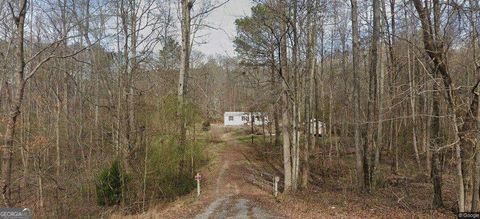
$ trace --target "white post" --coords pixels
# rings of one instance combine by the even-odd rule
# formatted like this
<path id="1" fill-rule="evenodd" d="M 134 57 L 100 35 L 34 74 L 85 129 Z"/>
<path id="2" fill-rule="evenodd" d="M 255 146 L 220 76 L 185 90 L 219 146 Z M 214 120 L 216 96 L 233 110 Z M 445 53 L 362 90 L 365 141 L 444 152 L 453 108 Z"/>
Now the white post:
<path id="1" fill-rule="evenodd" d="M 197 183 L 197 197 L 200 196 L 200 190 L 201 192 L 200 188 L 200 184 L 201 176 L 198 172 L 195 177 L 195 179 Z"/>
<path id="2" fill-rule="evenodd" d="M 280 177 L 276 176 L 274 178 L 274 196 L 277 197 L 278 193 L 278 183 L 280 179 Z"/>
<path id="3" fill-rule="evenodd" d="M 197 196 L 200 196 L 200 180 L 197 180 Z"/>

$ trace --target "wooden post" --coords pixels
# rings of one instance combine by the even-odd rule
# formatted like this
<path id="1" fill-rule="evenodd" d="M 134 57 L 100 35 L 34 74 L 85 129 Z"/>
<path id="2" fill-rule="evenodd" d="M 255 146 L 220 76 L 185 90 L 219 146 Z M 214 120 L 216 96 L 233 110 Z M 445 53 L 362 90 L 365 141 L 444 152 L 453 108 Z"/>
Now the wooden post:
<path id="1" fill-rule="evenodd" d="M 255 119 L 254 121 L 254 116 L 253 112 L 250 113 L 251 117 L 251 142 L 252 146 L 254 142 L 254 123 Z"/>
<path id="2" fill-rule="evenodd" d="M 200 181 L 202 177 L 201 176 L 198 172 L 195 177 L 195 179 L 197 183 L 197 197 L 200 196 L 200 190 L 201 192 L 200 187 Z"/>

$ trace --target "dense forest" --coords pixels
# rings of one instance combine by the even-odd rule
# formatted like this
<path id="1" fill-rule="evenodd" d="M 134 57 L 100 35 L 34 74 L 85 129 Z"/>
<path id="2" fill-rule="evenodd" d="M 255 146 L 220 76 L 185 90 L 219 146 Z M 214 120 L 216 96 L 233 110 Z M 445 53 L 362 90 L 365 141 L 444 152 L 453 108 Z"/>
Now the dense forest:
<path id="1" fill-rule="evenodd" d="M 353 197 L 376 197 L 387 188 L 421 182 L 428 186 L 414 191 L 429 196 L 427 209 L 445 209 L 451 212 L 480 212 L 479 94 L 480 74 L 480 3 L 476 0 L 243 0 L 253 5 L 248 15 L 236 19 L 233 40 L 235 55 L 206 55 L 195 48 L 207 41 L 215 41 L 202 33 L 217 28 L 210 25 L 207 18 L 230 1 L 221 0 L 0 0 L 0 71 L 1 205 L 7 207 L 29 207 L 38 218 L 96 217 L 114 213 L 127 214 L 142 213 L 161 203 L 167 203 L 189 194 L 195 189 L 194 175 L 212 166 L 211 146 L 221 141 L 210 127 L 222 123 L 225 111 L 265 112 L 271 122 L 259 128 L 255 145 L 253 126 L 251 135 L 252 147 L 260 147 L 278 168 L 282 185 L 282 197 L 304 197 L 311 191 L 337 188 L 324 187 L 329 172 L 346 174 L 336 184 Z M 415 205 L 402 203 L 409 211 Z"/>

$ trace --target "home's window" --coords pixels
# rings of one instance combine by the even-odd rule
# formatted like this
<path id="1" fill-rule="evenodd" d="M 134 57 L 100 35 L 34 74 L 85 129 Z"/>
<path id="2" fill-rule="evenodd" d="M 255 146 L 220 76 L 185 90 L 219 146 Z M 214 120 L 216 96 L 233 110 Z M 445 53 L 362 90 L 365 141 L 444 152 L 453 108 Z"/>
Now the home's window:
<path id="1" fill-rule="evenodd" d="M 234 117 L 233 116 L 229 116 L 228 119 L 229 121 L 233 121 L 234 119 Z"/>

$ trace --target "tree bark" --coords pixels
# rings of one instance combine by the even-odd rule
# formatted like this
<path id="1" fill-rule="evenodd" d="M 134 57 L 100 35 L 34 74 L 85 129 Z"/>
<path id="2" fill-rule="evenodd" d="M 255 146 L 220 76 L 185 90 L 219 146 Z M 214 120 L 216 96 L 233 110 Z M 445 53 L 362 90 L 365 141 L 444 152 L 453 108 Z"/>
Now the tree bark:
<path id="1" fill-rule="evenodd" d="M 378 121 L 379 116 L 378 109 L 379 111 L 378 98 L 378 79 L 381 68 L 380 52 L 379 51 L 381 46 L 380 31 L 380 0 L 373 0 L 373 23 L 372 38 L 370 50 L 370 58 L 369 81 L 368 109 L 367 112 L 367 132 L 366 141 L 364 145 L 364 170 L 366 171 L 365 182 L 367 190 L 371 190 L 374 185 L 374 179 L 377 165 L 378 144 L 381 142 L 376 142 L 375 137 L 376 136 L 374 131 L 375 127 L 374 119 L 377 119 L 378 124 L 382 121 Z M 376 126 L 379 128 L 380 124 Z"/>
<path id="2" fill-rule="evenodd" d="M 4 144 L 1 150 L 2 154 L 2 177 L 0 181 L 1 182 L 2 194 L 6 206 L 11 206 L 11 187 L 12 165 L 12 161 L 14 153 L 14 139 L 17 120 L 20 113 L 20 109 L 24 95 L 24 91 L 26 83 L 24 79 L 25 64 L 24 57 L 24 27 L 26 14 L 27 0 L 18 0 L 18 6 L 19 10 L 18 15 L 14 16 L 15 26 L 16 24 L 15 45 L 16 49 L 15 56 L 15 71 L 14 75 L 15 85 L 12 103 L 9 114 L 7 118 L 4 139 Z"/>
<path id="3" fill-rule="evenodd" d="M 351 0 L 352 37 L 353 63 L 353 81 L 354 99 L 353 103 L 354 119 L 354 139 L 356 159 L 355 168 L 356 166 L 356 178 L 357 188 L 360 190 L 364 190 L 365 186 L 363 166 L 363 150 L 361 146 L 360 137 L 360 86 L 358 72 L 359 68 L 360 48 L 359 29 L 358 14 L 358 9 L 357 0 Z"/>
<path id="4" fill-rule="evenodd" d="M 474 147 L 475 147 L 475 151 L 474 172 L 472 179 L 473 180 L 472 185 L 473 186 L 472 193 L 472 204 L 471 211 L 477 212 L 480 211 L 480 156 L 479 143 L 476 143 Z M 480 63 L 477 62 L 477 44 L 479 43 L 478 38 L 477 26 L 478 18 L 478 13 L 475 13 L 474 10 L 470 10 L 470 25 L 472 29 L 471 32 L 471 43 L 473 54 L 473 73 L 479 75 L 480 75 Z M 476 124 L 472 124 L 472 128 L 478 132 L 480 128 L 480 107 L 477 106 L 472 109 L 476 111 L 471 111 L 472 117 L 475 117 L 474 122 L 476 119 Z M 478 1 L 469 0 L 470 7 L 478 8 Z M 474 89 L 473 92 L 478 106 L 480 97 Z"/>
<path id="5" fill-rule="evenodd" d="M 292 190 L 292 163 L 290 135 L 290 123 L 289 106 L 288 108 L 290 102 L 289 97 L 289 92 L 288 81 L 289 77 L 287 49 L 287 24 L 286 17 L 282 17 L 280 28 L 280 32 L 282 35 L 281 39 L 280 52 L 281 73 L 282 81 L 282 102 L 283 106 L 282 111 L 282 125 L 283 147 L 283 155 L 284 177 L 284 193 L 289 194 Z M 280 0 L 280 8 L 282 15 L 286 15 L 286 0 Z"/>
<path id="6" fill-rule="evenodd" d="M 181 35 L 182 39 L 181 46 L 182 50 L 181 51 L 180 69 L 178 87 L 178 97 L 179 107 L 178 111 L 180 119 L 179 129 L 180 131 L 180 146 L 182 151 L 186 150 L 187 138 L 186 140 L 187 124 L 185 112 L 186 102 L 186 97 L 188 82 L 190 63 L 190 28 L 191 20 L 190 13 L 194 3 L 190 0 L 181 0 Z"/>
<path id="7" fill-rule="evenodd" d="M 431 164 L 432 162 L 432 170 L 431 175 L 433 187 L 434 188 L 433 205 L 435 208 L 439 208 L 443 206 L 442 195 L 442 181 L 440 169 L 441 169 L 440 165 L 439 151 L 438 146 L 440 142 L 440 118 L 439 95 L 438 86 L 435 81 L 433 86 L 434 92 L 432 95 L 432 107 L 433 117 L 431 121 L 431 127 L 434 139 L 432 141 L 432 154 L 431 152 L 432 159 Z"/>
<path id="8" fill-rule="evenodd" d="M 275 94 L 273 97 L 272 95 L 272 100 L 271 105 L 272 103 L 272 108 L 274 127 L 275 133 L 274 142 L 274 146 L 276 147 L 280 145 L 280 139 L 281 131 L 279 125 L 279 118 L 277 99 Z M 277 90 L 276 76 L 275 55 L 275 51 L 273 48 L 271 56 L 271 63 L 272 61 L 271 68 L 271 87 L 272 91 L 276 93 L 275 91 Z M 270 135 L 272 134 L 271 132 Z"/>
<path id="9" fill-rule="evenodd" d="M 382 0 L 376 0 L 377 2 L 375 6 L 375 14 L 377 18 L 375 21 L 378 26 L 377 55 L 376 79 L 377 89 L 377 98 L 376 102 L 377 108 L 377 125 L 376 142 L 375 146 L 374 165 L 374 175 L 378 170 L 380 163 L 380 152 L 383 146 L 383 121 L 384 117 L 383 113 L 384 103 L 384 88 L 385 66 L 385 57 L 384 53 L 385 47 L 383 41 L 383 20 L 381 16 L 381 4 L 385 5 Z"/>
<path id="10" fill-rule="evenodd" d="M 411 68 L 410 59 L 410 49 L 407 50 L 408 74 L 410 82 L 410 103 L 412 122 L 412 139 L 415 158 L 417 164 L 417 168 L 421 171 L 421 164 L 418 150 L 417 139 L 417 133 L 416 135 L 417 128 L 415 104 L 415 77 L 412 72 Z"/>
<path id="11" fill-rule="evenodd" d="M 293 37 L 292 54 L 293 76 L 293 100 L 292 131 L 292 140 L 291 145 L 292 151 L 291 155 L 292 159 L 292 191 L 295 192 L 297 191 L 299 183 L 300 159 L 300 134 L 299 129 L 300 113 L 299 111 L 300 107 L 299 101 L 300 97 L 299 80 L 299 65 L 298 61 L 299 49 L 299 42 L 297 22 L 297 16 L 298 4 L 295 0 L 293 3 L 292 27 Z"/>
<path id="12" fill-rule="evenodd" d="M 309 158 L 310 154 L 309 149 L 311 148 L 311 144 L 315 145 L 315 139 L 316 131 L 312 136 L 312 121 L 313 114 L 312 107 L 314 103 L 315 83 L 315 67 L 316 61 L 315 56 L 316 22 L 316 7 L 313 5 L 316 5 L 316 1 L 309 1 L 307 4 L 307 22 L 308 28 L 307 35 L 308 33 L 307 52 L 307 73 L 309 73 L 309 88 L 307 96 L 308 97 L 308 101 L 306 109 L 306 127 L 304 132 L 306 133 L 306 143 L 303 149 L 303 162 L 301 186 L 302 189 L 308 189 L 308 181 L 310 172 L 309 163 Z"/>

